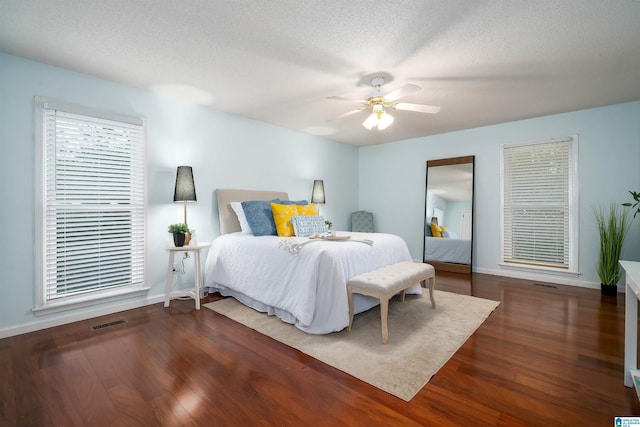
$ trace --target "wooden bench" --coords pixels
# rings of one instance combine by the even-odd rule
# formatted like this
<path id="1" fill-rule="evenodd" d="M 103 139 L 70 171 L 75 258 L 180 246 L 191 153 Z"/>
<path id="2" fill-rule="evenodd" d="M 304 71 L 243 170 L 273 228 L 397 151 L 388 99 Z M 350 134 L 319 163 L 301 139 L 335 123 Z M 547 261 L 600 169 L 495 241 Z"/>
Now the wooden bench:
<path id="1" fill-rule="evenodd" d="M 423 288 L 427 288 L 427 279 L 429 283 L 429 291 L 432 308 L 436 307 L 434 296 L 435 278 L 435 268 L 429 264 L 409 262 L 401 262 L 384 267 L 377 270 L 352 277 L 347 283 L 350 322 L 348 328 L 350 332 L 353 321 L 354 314 L 353 293 L 375 297 L 380 300 L 381 323 L 382 333 L 382 342 L 386 344 L 388 340 L 388 330 L 387 323 L 389 299 L 401 291 L 401 301 L 405 300 L 405 290 L 419 283 Z"/>

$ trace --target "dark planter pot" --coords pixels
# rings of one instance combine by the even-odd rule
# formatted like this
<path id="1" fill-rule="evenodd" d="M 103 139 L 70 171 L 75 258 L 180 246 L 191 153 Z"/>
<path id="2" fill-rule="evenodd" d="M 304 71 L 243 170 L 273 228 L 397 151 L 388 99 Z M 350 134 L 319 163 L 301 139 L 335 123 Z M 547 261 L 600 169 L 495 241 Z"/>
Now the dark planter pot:
<path id="1" fill-rule="evenodd" d="M 174 245 L 177 247 L 183 247 L 185 243 L 185 237 L 186 237 L 184 233 L 175 233 L 177 234 L 173 234 Z"/>
<path id="2" fill-rule="evenodd" d="M 606 285 L 601 283 L 601 293 L 602 295 L 613 296 L 617 295 L 618 290 L 616 285 Z"/>

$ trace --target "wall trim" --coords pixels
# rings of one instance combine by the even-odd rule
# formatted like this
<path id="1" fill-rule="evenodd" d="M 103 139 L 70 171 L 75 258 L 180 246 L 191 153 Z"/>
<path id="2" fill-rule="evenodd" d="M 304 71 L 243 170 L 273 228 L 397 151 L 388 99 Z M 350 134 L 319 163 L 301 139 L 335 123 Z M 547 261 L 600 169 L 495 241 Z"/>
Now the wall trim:
<path id="1" fill-rule="evenodd" d="M 546 275 L 542 273 L 535 272 L 527 272 L 516 270 L 498 270 L 473 267 L 473 272 L 498 276 L 527 280 L 548 282 L 556 284 L 580 287 L 600 290 L 600 283 L 592 282 L 553 275 Z M 624 292 L 624 287 L 618 286 L 618 292 Z"/>
<path id="2" fill-rule="evenodd" d="M 154 304 L 164 301 L 164 293 L 158 295 L 150 296 L 144 299 L 138 299 L 131 301 L 125 301 L 119 304 L 102 307 L 93 307 L 80 311 L 61 316 L 51 319 L 38 319 L 34 321 L 12 326 L 6 328 L 0 329 L 0 339 L 32 332 L 53 327 L 98 317 Z"/>

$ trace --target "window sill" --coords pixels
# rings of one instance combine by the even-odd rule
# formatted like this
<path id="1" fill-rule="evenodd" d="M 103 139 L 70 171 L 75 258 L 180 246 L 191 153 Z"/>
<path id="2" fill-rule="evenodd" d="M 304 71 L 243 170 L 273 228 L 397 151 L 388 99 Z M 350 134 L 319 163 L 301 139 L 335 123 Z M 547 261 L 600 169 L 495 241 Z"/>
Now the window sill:
<path id="1" fill-rule="evenodd" d="M 33 313 L 37 316 L 53 314 L 94 305 L 101 304 L 133 297 L 145 294 L 149 291 L 150 287 L 143 287 L 139 287 L 114 290 L 104 294 L 78 297 L 68 300 L 62 300 L 39 307 L 32 308 Z"/>
<path id="2" fill-rule="evenodd" d="M 538 266 L 507 263 L 499 263 L 500 267 L 505 269 L 512 270 L 528 272 L 534 272 L 542 274 L 557 275 L 577 278 L 582 274 L 578 271 L 576 271 L 565 269 Z"/>

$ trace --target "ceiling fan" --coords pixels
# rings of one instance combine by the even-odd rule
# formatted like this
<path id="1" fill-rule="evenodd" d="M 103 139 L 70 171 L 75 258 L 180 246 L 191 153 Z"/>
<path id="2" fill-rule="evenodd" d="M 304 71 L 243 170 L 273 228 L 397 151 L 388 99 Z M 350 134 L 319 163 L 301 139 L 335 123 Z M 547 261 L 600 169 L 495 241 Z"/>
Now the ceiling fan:
<path id="1" fill-rule="evenodd" d="M 371 79 L 371 84 L 375 89 L 375 93 L 365 100 L 358 100 L 333 96 L 328 99 L 333 99 L 360 102 L 364 104 L 361 108 L 345 113 L 336 118 L 341 118 L 366 110 L 371 110 L 371 113 L 363 123 L 363 126 L 369 130 L 377 126 L 378 130 L 382 130 L 388 127 L 395 119 L 385 110 L 392 109 L 434 114 L 440 111 L 442 107 L 428 105 L 396 102 L 396 100 L 413 93 L 420 91 L 421 87 L 411 84 L 405 85 L 385 95 L 381 88 L 384 83 L 384 78 L 379 76 Z"/>

